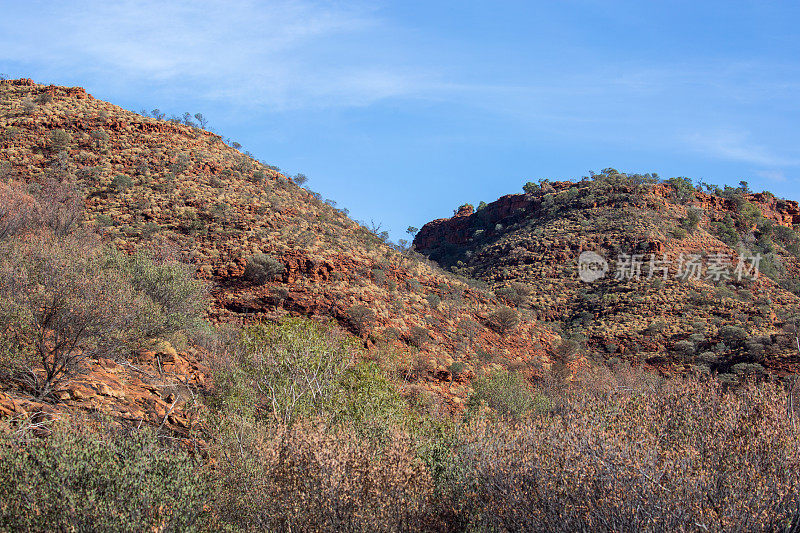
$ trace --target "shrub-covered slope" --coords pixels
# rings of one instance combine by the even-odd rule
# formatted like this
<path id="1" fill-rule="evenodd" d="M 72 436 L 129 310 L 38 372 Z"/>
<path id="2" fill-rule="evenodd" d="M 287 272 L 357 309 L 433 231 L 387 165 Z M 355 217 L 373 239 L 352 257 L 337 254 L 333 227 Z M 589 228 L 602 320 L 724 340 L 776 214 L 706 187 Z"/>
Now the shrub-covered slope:
<path id="1" fill-rule="evenodd" d="M 768 193 L 753 194 L 745 186 L 722 189 L 704 184 L 700 187 L 681 177 L 665 181 L 649 175 L 626 175 L 610 169 L 580 181 L 527 183 L 524 194 L 505 196 L 476 210 L 469 205 L 462 206 L 454 217 L 430 222 L 417 234 L 414 244 L 419 251 L 455 272 L 486 281 L 500 295 L 561 331 L 566 340 L 559 354 L 566 358 L 587 353 L 603 360 L 613 357 L 683 370 L 717 373 L 729 381 L 764 367 L 780 374 L 797 368 L 797 352 L 783 333 L 800 302 L 800 236 L 797 231 L 800 218 L 797 202 L 776 198 Z M 579 278 L 579 258 L 583 252 L 595 252 L 609 261 L 606 276 L 588 284 Z M 760 254 L 760 274 L 757 280 L 740 279 L 736 270 L 741 255 L 748 270 Z M 699 270 L 692 270 L 691 263 L 700 264 Z"/>
<path id="2" fill-rule="evenodd" d="M 22 182 L 34 191 L 54 182 L 74 184 L 86 197 L 85 220 L 102 234 L 104 240 L 127 252 L 140 248 L 168 248 L 195 266 L 199 277 L 210 282 L 212 298 L 208 316 L 213 322 L 240 322 L 294 315 L 330 317 L 371 344 L 385 344 L 400 353 L 400 363 L 412 368 L 432 388 L 447 386 L 448 396 L 465 398 L 469 387 L 451 381 L 450 365 L 461 362 L 459 376 L 469 376 L 487 364 L 547 363 L 545 349 L 554 337 L 548 330 L 539 328 L 528 313 L 508 310 L 489 292 L 441 271 L 414 254 L 397 249 L 310 190 L 301 187 L 275 169 L 227 145 L 219 136 L 185 121 L 145 117 L 94 98 L 80 88 L 43 86 L 24 79 L 0 81 L 0 180 Z M 504 325 L 497 322 L 498 309 L 509 315 Z"/>

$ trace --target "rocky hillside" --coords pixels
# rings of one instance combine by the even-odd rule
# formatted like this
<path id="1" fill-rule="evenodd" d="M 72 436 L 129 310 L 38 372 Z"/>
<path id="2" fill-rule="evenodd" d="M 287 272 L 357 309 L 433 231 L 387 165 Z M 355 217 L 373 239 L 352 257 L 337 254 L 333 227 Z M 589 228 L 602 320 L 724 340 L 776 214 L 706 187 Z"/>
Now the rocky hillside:
<path id="1" fill-rule="evenodd" d="M 666 369 L 717 373 L 724 380 L 735 380 L 749 372 L 773 371 L 780 374 L 797 368 L 797 353 L 783 333 L 800 303 L 800 237 L 797 230 L 800 218 L 797 202 L 776 198 L 768 193 L 751 194 L 744 182 L 740 188 L 697 187 L 683 177 L 663 181 L 652 175 L 626 175 L 610 169 L 580 181 L 527 183 L 524 194 L 507 195 L 476 210 L 470 205 L 461 206 L 453 217 L 427 223 L 414 239 L 415 248 L 451 271 L 484 280 L 511 305 L 526 309 L 566 338 L 559 352 L 564 358 L 586 353 L 600 360 L 615 358 L 648 363 Z M 596 252 L 606 263 L 599 279 L 583 280 L 578 267 L 583 252 Z M 759 275 L 753 276 L 755 261 L 759 261 Z"/>
<path id="2" fill-rule="evenodd" d="M 146 117 L 96 99 L 83 89 L 39 85 L 28 79 L 0 81 L 0 180 L 24 184 L 33 194 L 51 182 L 71 184 L 85 197 L 85 221 L 99 230 L 105 240 L 128 252 L 140 248 L 164 249 L 194 265 L 198 276 L 210 282 L 212 299 L 207 318 L 213 322 L 249 322 L 289 315 L 330 318 L 360 337 L 386 365 L 394 365 L 407 376 L 416 375 L 423 387 L 443 393 L 456 405 L 469 394 L 469 377 L 488 365 L 540 368 L 549 364 L 547 349 L 556 337 L 546 328 L 540 328 L 529 311 L 510 311 L 500 299 L 479 285 L 442 271 L 417 254 L 390 244 L 316 194 L 275 169 L 226 144 L 220 136 L 205 130 L 191 121 Z"/>

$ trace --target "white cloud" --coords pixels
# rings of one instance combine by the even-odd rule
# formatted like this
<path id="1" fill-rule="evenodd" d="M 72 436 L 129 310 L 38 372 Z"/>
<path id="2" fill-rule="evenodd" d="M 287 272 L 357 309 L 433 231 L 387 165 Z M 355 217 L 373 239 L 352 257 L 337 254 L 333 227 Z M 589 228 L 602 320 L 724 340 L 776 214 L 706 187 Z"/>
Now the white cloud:
<path id="1" fill-rule="evenodd" d="M 778 170 L 756 170 L 756 175 L 765 179 L 772 182 L 782 183 L 787 181 L 787 177 L 784 171 Z"/>
<path id="2" fill-rule="evenodd" d="M 375 50 L 363 46 L 365 35 L 374 40 L 386 29 L 373 10 L 363 5 L 343 5 L 337 2 L 276 0 L 269 2 L 212 0 L 163 2 L 130 0 L 121 2 L 18 3 L 4 10 L 10 14 L 0 21 L 0 60 L 42 65 L 59 73 L 69 69 L 90 84 L 171 85 L 181 84 L 183 90 L 211 98 L 223 97 L 278 109 L 303 107 L 360 106 L 385 98 L 413 92 L 422 75 L 402 67 L 390 48 Z M 50 35 L 44 45 L 40 35 Z"/>
<path id="3" fill-rule="evenodd" d="M 712 157 L 762 166 L 773 167 L 797 166 L 800 162 L 797 158 L 774 153 L 768 148 L 752 141 L 746 132 L 722 131 L 704 133 L 696 133 L 686 136 L 685 140 L 692 149 Z"/>

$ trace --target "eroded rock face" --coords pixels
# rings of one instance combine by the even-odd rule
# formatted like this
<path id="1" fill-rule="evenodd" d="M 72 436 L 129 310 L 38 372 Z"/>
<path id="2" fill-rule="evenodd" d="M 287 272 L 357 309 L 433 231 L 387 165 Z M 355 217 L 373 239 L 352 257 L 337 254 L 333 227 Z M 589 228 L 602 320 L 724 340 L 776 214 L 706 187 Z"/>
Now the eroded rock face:
<path id="1" fill-rule="evenodd" d="M 211 371 L 201 362 L 202 354 L 194 349 L 179 353 L 167 345 L 156 351 L 142 352 L 130 363 L 121 363 L 106 359 L 88 361 L 88 368 L 54 393 L 52 398 L 38 400 L 7 383 L 0 388 L 0 417 L 11 418 L 24 425 L 27 420 L 39 422 L 77 413 L 89 414 L 102 412 L 123 423 L 132 425 L 149 424 L 182 438 L 198 437 L 206 419 L 206 411 L 197 395 L 211 385 Z"/>
<path id="2" fill-rule="evenodd" d="M 521 212 L 526 217 L 539 215 L 535 210 L 539 204 L 538 199 L 524 194 L 510 194 L 502 197 L 476 212 L 472 208 L 457 212 L 453 217 L 434 220 L 425 224 L 416 235 L 413 243 L 416 249 L 424 252 L 436 249 L 445 244 L 463 246 L 471 241 L 478 218 L 482 227 L 486 227 L 486 236 L 497 232 L 492 228 L 497 224 L 507 224 L 518 219 Z M 797 201 L 780 199 L 768 194 L 756 193 L 746 195 L 747 200 L 757 205 L 764 217 L 781 226 L 791 227 L 800 223 L 800 211 Z M 733 211 L 734 207 L 731 201 L 721 197 L 703 193 L 695 193 L 695 198 L 692 204 L 709 213 L 718 215 Z M 570 182 L 553 182 L 552 186 L 556 192 L 570 188 Z M 653 193 L 663 198 L 669 196 L 669 190 L 662 186 L 656 186 Z"/>

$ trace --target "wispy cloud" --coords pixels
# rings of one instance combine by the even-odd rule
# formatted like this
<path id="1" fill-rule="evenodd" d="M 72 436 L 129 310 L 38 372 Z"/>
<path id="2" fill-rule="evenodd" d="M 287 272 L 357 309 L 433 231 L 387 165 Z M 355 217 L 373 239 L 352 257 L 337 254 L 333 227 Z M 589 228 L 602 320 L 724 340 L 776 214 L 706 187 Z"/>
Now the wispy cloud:
<path id="1" fill-rule="evenodd" d="M 685 141 L 693 150 L 715 158 L 747 163 L 760 166 L 777 167 L 795 166 L 800 165 L 800 159 L 775 153 L 767 147 L 751 140 L 749 134 L 745 132 L 725 131 L 718 131 L 705 133 L 696 133 L 685 136 Z"/>
<path id="2" fill-rule="evenodd" d="M 279 111 L 298 107 L 359 106 L 413 91 L 421 74 L 402 67 L 389 53 L 378 54 L 357 41 L 383 32 L 381 19 L 367 5 L 305 0 L 280 0 L 268 2 L 213 0 L 164 2 L 129 1 L 116 2 L 17 3 L 4 11 L 15 13 L 0 20 L 0 60 L 48 65 L 62 73 L 68 67 L 83 79 L 110 84 L 170 85 L 172 92 L 179 83 L 185 90 L 211 98 L 221 97 L 264 105 Z M 45 45 L 36 35 L 52 35 Z"/>
<path id="3" fill-rule="evenodd" d="M 785 172 L 781 170 L 759 170 L 755 172 L 758 176 L 767 180 L 771 182 L 778 183 L 782 183 L 787 181 L 787 177 Z"/>

